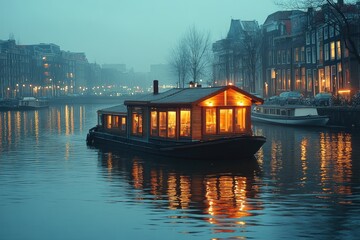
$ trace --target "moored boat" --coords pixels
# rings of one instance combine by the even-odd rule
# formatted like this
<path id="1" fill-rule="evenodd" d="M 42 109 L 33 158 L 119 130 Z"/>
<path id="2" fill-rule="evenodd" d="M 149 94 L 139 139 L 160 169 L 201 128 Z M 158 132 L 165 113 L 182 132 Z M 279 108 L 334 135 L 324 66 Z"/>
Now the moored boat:
<path id="1" fill-rule="evenodd" d="M 45 108 L 49 106 L 49 104 L 47 100 L 45 99 L 41 99 L 33 97 L 24 97 L 23 99 L 19 100 L 18 105 L 18 109 L 21 110 L 30 110 L 34 109 Z"/>
<path id="2" fill-rule="evenodd" d="M 5 100 L 0 100 L 0 111 L 6 111 L 16 109 L 18 108 L 18 99 L 3 99 Z"/>
<path id="3" fill-rule="evenodd" d="M 49 107 L 49 103 L 47 99 L 41 98 L 29 97 L 25 97 L 21 99 L 11 99 L 1 100 L 0 103 L 0 111 L 10 111 L 15 110 L 13 111 L 28 110 L 32 110 Z"/>
<path id="4" fill-rule="evenodd" d="M 263 100 L 244 91 L 234 86 L 229 86 L 206 88 L 195 87 L 191 88 L 176 88 L 162 93 L 158 93 L 158 83 L 154 80 L 154 93 L 134 99 L 126 100 L 123 105 L 98 110 L 98 125 L 88 131 L 87 144 L 106 144 L 111 143 L 126 149 L 128 148 L 140 151 L 147 152 L 164 156 L 195 159 L 214 159 L 219 160 L 224 159 L 249 157 L 254 155 L 267 140 L 262 136 L 253 136 L 251 128 L 251 118 L 250 114 L 252 104 L 262 104 Z"/>
<path id="5" fill-rule="evenodd" d="M 251 116 L 253 121 L 280 124 L 290 125 L 297 126 L 295 125 L 304 126 L 325 126 L 329 120 L 329 116 L 323 116 L 319 115 L 316 107 L 309 106 L 295 105 L 285 105 L 281 106 L 277 105 L 268 105 L 254 106 Z"/>

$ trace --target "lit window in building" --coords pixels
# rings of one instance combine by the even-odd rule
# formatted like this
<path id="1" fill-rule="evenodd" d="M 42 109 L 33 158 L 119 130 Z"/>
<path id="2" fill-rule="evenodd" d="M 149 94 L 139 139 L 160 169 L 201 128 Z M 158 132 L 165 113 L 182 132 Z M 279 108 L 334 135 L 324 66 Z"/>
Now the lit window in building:
<path id="1" fill-rule="evenodd" d="M 341 45 L 340 41 L 338 41 L 336 42 L 337 54 L 337 59 L 341 59 Z"/>
<path id="2" fill-rule="evenodd" d="M 151 128 L 151 135 L 153 136 L 157 136 L 158 134 L 158 128 L 157 117 L 158 119 L 157 115 L 157 111 L 152 111 L 151 114 L 151 118 L 150 122 Z"/>
<path id="3" fill-rule="evenodd" d="M 305 67 L 302 67 L 301 70 L 301 91 L 305 91 L 306 87 L 306 71 Z"/>
<path id="4" fill-rule="evenodd" d="M 233 109 L 220 109 L 220 120 L 219 124 L 220 128 L 220 133 L 228 133 L 233 131 Z"/>
<path id="5" fill-rule="evenodd" d="M 214 108 L 208 108 L 206 109 L 205 110 L 205 130 L 206 134 L 216 134 L 216 109 Z"/>
<path id="6" fill-rule="evenodd" d="M 324 69 L 320 69 L 318 70 L 319 86 L 319 91 L 321 92 L 325 92 L 325 76 Z"/>
<path id="7" fill-rule="evenodd" d="M 335 59 L 335 42 L 331 42 L 330 45 L 330 56 L 332 60 Z"/>
<path id="8" fill-rule="evenodd" d="M 174 111 L 168 111 L 168 132 L 167 136 L 170 138 L 175 138 L 176 136 L 176 112 Z"/>
<path id="9" fill-rule="evenodd" d="M 323 91 L 329 92 L 331 91 L 330 84 L 331 86 L 330 81 L 330 66 L 325 66 L 325 90 Z"/>
<path id="10" fill-rule="evenodd" d="M 235 131 L 238 132 L 242 132 L 246 130 L 246 108 L 236 108 L 235 111 Z"/>
<path id="11" fill-rule="evenodd" d="M 313 86 L 312 82 L 313 83 L 312 75 L 312 71 L 311 69 L 307 69 L 306 71 L 307 77 L 307 92 L 311 92 L 313 87 L 311 86 Z"/>
<path id="12" fill-rule="evenodd" d="M 324 53 L 323 49 L 323 45 L 319 44 L 318 57 L 319 61 L 322 63 L 324 59 L 323 54 Z"/>
<path id="13" fill-rule="evenodd" d="M 180 113 L 180 136 L 185 137 L 186 137 L 190 136 L 191 122 L 191 111 L 189 110 L 181 110 Z"/>
<path id="14" fill-rule="evenodd" d="M 294 60 L 295 62 L 299 62 L 299 48 L 295 48 L 294 53 Z"/>
<path id="15" fill-rule="evenodd" d="M 296 79 L 295 90 L 301 91 L 300 90 L 300 85 L 301 87 L 300 80 L 300 73 L 299 68 L 296 68 L 295 71 L 295 81 Z"/>

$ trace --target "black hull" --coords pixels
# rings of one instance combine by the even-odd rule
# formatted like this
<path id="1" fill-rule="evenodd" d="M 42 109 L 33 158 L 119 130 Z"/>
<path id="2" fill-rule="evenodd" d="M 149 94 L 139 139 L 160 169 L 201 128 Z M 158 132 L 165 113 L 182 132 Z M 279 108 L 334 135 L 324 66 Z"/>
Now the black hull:
<path id="1" fill-rule="evenodd" d="M 134 150 L 168 157 L 186 159 L 213 160 L 225 160 L 246 158 L 253 157 L 255 153 L 259 150 L 266 141 L 266 138 L 262 136 L 243 136 L 224 138 L 214 140 L 180 143 L 168 143 L 164 141 L 160 142 L 146 142 L 139 140 L 130 139 L 120 136 L 99 131 L 90 131 L 87 138 L 88 145 L 102 145 L 111 143 L 114 147 L 119 148 L 131 149 Z"/>

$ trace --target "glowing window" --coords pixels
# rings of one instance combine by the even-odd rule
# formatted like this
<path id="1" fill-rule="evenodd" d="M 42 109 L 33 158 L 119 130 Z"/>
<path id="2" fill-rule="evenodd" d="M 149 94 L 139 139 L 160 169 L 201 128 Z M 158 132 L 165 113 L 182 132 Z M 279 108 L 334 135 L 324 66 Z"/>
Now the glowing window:
<path id="1" fill-rule="evenodd" d="M 168 126 L 168 131 L 167 136 L 170 138 L 175 138 L 176 136 L 176 112 L 174 111 L 168 111 L 168 123 L 167 128 Z"/>
<path id="2" fill-rule="evenodd" d="M 330 55 L 331 59 L 335 59 L 335 42 L 331 42 L 330 45 Z"/>
<path id="3" fill-rule="evenodd" d="M 121 120 L 121 130 L 125 131 L 126 129 L 126 117 L 122 117 Z"/>
<path id="4" fill-rule="evenodd" d="M 106 118 L 106 128 L 111 129 L 112 125 L 112 116 L 111 115 L 107 115 Z"/>
<path id="5" fill-rule="evenodd" d="M 181 110 L 180 113 L 180 136 L 184 136 L 185 137 L 190 136 L 191 120 L 191 111 L 189 110 Z"/>
<path id="6" fill-rule="evenodd" d="M 340 59 L 341 57 L 341 45 L 340 41 L 337 41 L 336 44 L 337 52 L 336 56 L 337 54 L 337 59 Z"/>
<path id="7" fill-rule="evenodd" d="M 166 130 L 167 122 L 166 124 L 167 117 L 167 113 L 165 112 L 159 112 L 159 136 L 162 137 L 166 137 L 167 133 L 166 135 Z"/>
<path id="8" fill-rule="evenodd" d="M 113 116 L 112 122 L 112 126 L 116 128 L 120 127 L 119 126 L 119 116 Z"/>
<path id="9" fill-rule="evenodd" d="M 220 129 L 220 133 L 225 133 L 232 132 L 233 130 L 233 110 L 231 109 L 220 109 L 220 120 L 219 125 Z"/>
<path id="10" fill-rule="evenodd" d="M 132 116 L 132 134 L 135 135 L 142 135 L 143 126 L 142 125 L 143 123 L 142 118 L 143 120 L 142 115 L 142 113 L 133 113 Z"/>
<path id="11" fill-rule="evenodd" d="M 151 135 L 153 136 L 157 136 L 158 134 L 158 130 L 157 117 L 158 119 L 157 115 L 157 111 L 152 111 L 151 114 L 151 118 L 150 122 L 151 128 Z"/>
<path id="12" fill-rule="evenodd" d="M 246 108 L 238 108 L 236 109 L 235 110 L 235 131 L 238 132 L 242 132 L 246 130 Z"/>
<path id="13" fill-rule="evenodd" d="M 208 134 L 216 134 L 216 109 L 214 108 L 208 108 L 206 109 L 205 110 L 205 133 Z"/>

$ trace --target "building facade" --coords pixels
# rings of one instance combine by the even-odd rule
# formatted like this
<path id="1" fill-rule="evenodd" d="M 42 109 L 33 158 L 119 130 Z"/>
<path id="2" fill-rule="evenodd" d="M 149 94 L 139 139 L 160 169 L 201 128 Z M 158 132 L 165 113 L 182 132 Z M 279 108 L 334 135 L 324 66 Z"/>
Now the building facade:
<path id="1" fill-rule="evenodd" d="M 237 86 L 250 92 L 255 92 L 256 88 L 255 83 L 258 76 L 256 66 L 258 58 L 258 39 L 257 37 L 260 29 L 258 23 L 255 21 L 243 21 L 236 19 L 232 19 L 227 37 L 214 43 L 213 45 L 214 61 L 213 67 L 214 85 L 223 85 L 232 84 Z"/>
<path id="2" fill-rule="evenodd" d="M 15 98 L 27 93 L 29 85 L 31 82 L 30 76 L 31 66 L 31 59 L 29 53 L 27 49 L 21 46 L 15 45 L 15 40 L 8 40 L 6 41 L 0 41 L 0 98 Z"/>
<path id="3" fill-rule="evenodd" d="M 234 84 L 246 90 L 254 91 L 266 98 L 277 95 L 285 91 L 297 91 L 307 98 L 311 98 L 321 92 L 328 92 L 335 96 L 341 96 L 348 98 L 359 91 L 360 83 L 360 1 L 356 4 L 344 4 L 342 0 L 332 5 L 326 4 L 317 9 L 310 8 L 306 11 L 293 10 L 289 11 L 280 11 L 270 14 L 261 27 L 260 36 L 261 42 L 252 44 L 258 48 L 255 77 L 247 77 L 246 71 L 250 68 L 243 67 L 249 64 L 249 58 L 244 56 L 245 48 L 244 41 L 246 34 L 246 30 L 243 26 L 241 21 L 232 20 L 227 38 L 218 41 L 213 44 L 213 51 L 215 56 L 214 67 L 214 81 L 217 85 Z M 257 38 L 249 38 L 254 42 Z"/>
<path id="4" fill-rule="evenodd" d="M 84 53 L 77 53 L 62 51 L 58 45 L 52 44 L 18 45 L 12 39 L 4 41 L 0 39 L 0 99 L 19 98 L 30 96 L 39 97 L 57 97 L 76 94 L 82 94 L 88 91 L 88 85 L 95 85 L 95 82 L 101 82 L 100 66 L 96 64 L 90 65 Z"/>

